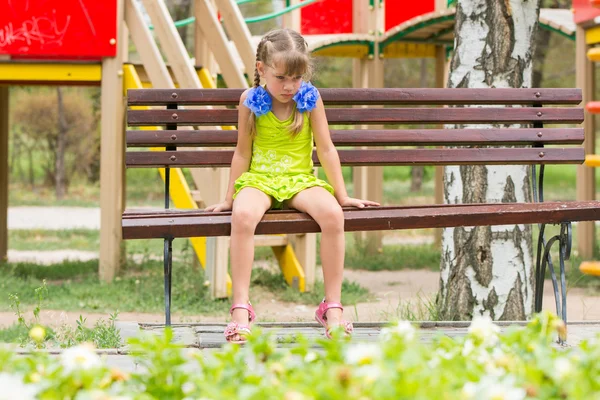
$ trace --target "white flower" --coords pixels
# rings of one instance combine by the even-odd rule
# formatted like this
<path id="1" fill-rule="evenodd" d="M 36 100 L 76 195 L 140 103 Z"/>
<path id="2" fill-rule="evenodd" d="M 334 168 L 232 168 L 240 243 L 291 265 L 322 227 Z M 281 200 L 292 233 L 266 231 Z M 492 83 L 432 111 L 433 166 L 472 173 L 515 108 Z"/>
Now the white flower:
<path id="1" fill-rule="evenodd" d="M 365 365 L 358 368 L 356 372 L 358 377 L 360 377 L 367 383 L 373 383 L 377 381 L 382 375 L 382 371 L 380 367 L 376 365 Z"/>
<path id="2" fill-rule="evenodd" d="M 470 326 L 468 331 L 470 336 L 477 339 L 482 344 L 487 347 L 491 347 L 495 345 L 498 341 L 498 335 L 500 328 L 492 322 L 491 318 L 487 317 L 475 317 L 472 322 Z"/>
<path id="3" fill-rule="evenodd" d="M 195 388 L 194 384 L 191 383 L 191 382 L 187 382 L 183 384 L 181 388 L 183 393 L 186 394 L 188 394 L 194 390 Z"/>
<path id="4" fill-rule="evenodd" d="M 471 339 L 467 339 L 464 343 L 462 353 L 463 356 L 468 356 L 472 353 L 475 348 L 473 341 Z"/>
<path id="5" fill-rule="evenodd" d="M 37 391 L 37 387 L 34 385 L 28 384 L 30 385 L 25 384 L 20 376 L 2 372 L 4 373 L 0 373 L 0 400 L 16 400 L 14 399 L 24 400 L 35 399 Z"/>
<path id="6" fill-rule="evenodd" d="M 74 400 L 133 400 L 132 396 L 119 396 L 121 395 L 113 396 L 108 392 L 98 389 L 88 391 L 79 391 Z"/>
<path id="7" fill-rule="evenodd" d="M 461 395 L 461 399 L 468 400 L 475 399 L 475 396 L 477 392 L 477 386 L 475 383 L 471 382 L 466 382 L 462 389 Z"/>
<path id="8" fill-rule="evenodd" d="M 307 398 L 302 394 L 302 393 L 294 391 L 289 391 L 291 392 L 286 392 L 284 395 L 284 400 L 303 400 Z"/>
<path id="9" fill-rule="evenodd" d="M 93 346 L 89 344 L 83 344 L 68 349 L 63 352 L 61 356 L 61 364 L 63 365 L 65 372 L 69 373 L 79 369 L 85 370 L 97 367 L 101 365 L 101 360 L 95 352 Z"/>
<path id="10" fill-rule="evenodd" d="M 526 392 L 523 388 L 514 387 L 514 378 L 506 378 L 503 380 L 499 380 L 498 377 L 484 376 L 478 383 L 469 382 L 464 385 L 462 391 L 462 398 L 466 400 L 472 399 L 483 400 L 523 400 L 526 396 Z"/>
<path id="11" fill-rule="evenodd" d="M 438 348 L 435 352 L 438 357 L 443 358 L 447 360 L 449 360 L 454 357 L 454 354 L 451 352 L 441 348 Z"/>
<path id="12" fill-rule="evenodd" d="M 317 355 L 316 352 L 310 351 L 305 355 L 304 360 L 304 362 L 309 363 L 310 363 L 316 360 L 317 359 Z"/>
<path id="13" fill-rule="evenodd" d="M 526 395 L 525 389 L 513 387 L 509 385 L 495 384 L 491 384 L 487 389 L 487 396 L 484 398 L 491 400 L 520 400 L 525 399 Z"/>
<path id="14" fill-rule="evenodd" d="M 392 336 L 397 335 L 403 338 L 407 341 L 413 341 L 416 337 L 416 330 L 410 322 L 406 321 L 399 321 L 395 326 L 383 328 L 380 334 L 380 339 L 383 341 L 388 341 Z"/>
<path id="15" fill-rule="evenodd" d="M 573 372 L 573 368 L 572 364 L 570 360 L 564 357 L 560 357 L 555 360 L 554 365 L 554 372 L 556 380 L 562 380 L 567 377 Z"/>
<path id="16" fill-rule="evenodd" d="M 345 356 L 347 364 L 359 365 L 363 365 L 370 364 L 376 359 L 380 358 L 381 351 L 378 345 L 373 343 L 359 343 L 348 348 Z"/>

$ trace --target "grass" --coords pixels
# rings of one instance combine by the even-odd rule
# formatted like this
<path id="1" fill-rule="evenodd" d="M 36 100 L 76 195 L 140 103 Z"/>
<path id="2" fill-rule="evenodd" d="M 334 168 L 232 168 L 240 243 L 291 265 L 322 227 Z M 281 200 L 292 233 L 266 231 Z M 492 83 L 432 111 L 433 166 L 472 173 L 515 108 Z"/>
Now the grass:
<path id="1" fill-rule="evenodd" d="M 160 313 L 164 312 L 163 266 L 161 261 L 146 258 L 140 264 L 129 261 L 111 285 L 98 280 L 98 260 L 84 262 L 70 261 L 48 266 L 44 266 L 28 263 L 8 263 L 0 264 L 0 272 L 3 278 L 0 284 L 0 293 L 6 293 L 6 296 L 0 296 L 0 309 L 8 310 L 10 303 L 8 294 L 17 293 L 23 305 L 35 304 L 34 290 L 41 285 L 43 280 L 47 280 L 49 295 L 43 307 L 68 311 L 111 312 L 141 312 Z M 208 288 L 204 285 L 205 277 L 202 268 L 194 268 L 188 246 L 180 256 L 180 260 L 174 260 L 172 286 L 172 296 L 173 312 L 189 315 L 207 315 L 226 314 L 229 306 L 229 300 L 211 299 Z M 282 301 L 290 301 L 308 304 L 318 304 L 323 294 L 322 282 L 318 282 L 312 293 L 298 293 L 287 285 L 280 273 L 272 273 L 256 267 L 253 272 L 253 287 L 258 291 L 262 288 L 274 294 L 275 298 Z M 356 283 L 344 282 L 345 302 L 351 304 L 361 301 L 368 301 L 369 292 Z"/>
<path id="2" fill-rule="evenodd" d="M 22 251 L 29 250 L 48 251 L 66 249 L 88 251 L 97 251 L 99 247 L 99 231 L 95 230 L 81 229 L 57 230 L 35 229 L 31 230 L 17 229 L 11 229 L 8 234 L 9 248 L 13 250 L 18 250 Z"/>
<path id="3" fill-rule="evenodd" d="M 32 311 L 33 319 L 28 318 L 24 309 L 19 295 L 13 293 L 9 294 L 10 307 L 18 319 L 17 323 L 7 328 L 0 330 L 0 342 L 19 343 L 21 347 L 35 348 L 39 349 L 51 347 L 67 348 L 85 342 L 94 343 L 96 348 L 116 348 L 121 346 L 122 342 L 120 332 L 117 328 L 115 323 L 118 317 L 118 311 L 110 315 L 108 321 L 99 318 L 91 329 L 87 324 L 87 319 L 80 315 L 75 329 L 68 322 L 56 327 L 44 327 L 41 323 L 40 315 L 42 303 L 47 299 L 48 291 L 47 283 L 44 278 L 40 287 L 35 288 L 33 292 L 36 302 Z"/>
<path id="4" fill-rule="evenodd" d="M 434 271 L 439 271 L 440 262 L 441 256 L 439 248 L 433 245 L 391 245 L 383 246 L 377 253 L 373 254 L 368 253 L 364 246 L 356 245 L 348 248 L 346 252 L 346 268 L 355 269 L 363 269 L 371 271 L 392 270 L 417 269 L 426 269 Z"/>
<path id="5" fill-rule="evenodd" d="M 98 261 L 89 262 L 69 262 L 38 268 L 28 265 L 3 264 L 0 268 L 3 278 L 0 284 L 0 293 L 17 293 L 24 305 L 34 304 L 35 300 L 33 293 L 34 289 L 40 286 L 43 279 L 47 279 L 49 294 L 43 308 L 69 311 L 120 312 L 126 311 L 137 312 L 153 312 L 160 313 L 164 311 L 162 262 L 148 261 L 143 265 L 130 265 L 110 285 L 99 280 L 97 275 Z M 185 314 L 209 314 L 227 311 L 227 306 L 224 301 L 214 301 L 210 299 L 208 291 L 204 284 L 204 273 L 185 266 L 175 264 L 173 270 L 173 286 L 172 299 L 174 312 L 181 312 Z M 2 296 L 0 300 L 0 308 L 9 309 L 8 297 Z"/>
<path id="6" fill-rule="evenodd" d="M 288 286 L 281 274 L 272 272 L 266 269 L 258 268 L 254 268 L 252 275 L 252 285 L 258 285 L 277 295 L 280 300 L 288 302 L 293 302 L 311 305 L 319 304 L 323 297 L 324 289 L 323 282 L 318 280 L 315 282 L 315 286 L 312 292 L 301 293 Z M 357 283 L 344 280 L 342 286 L 342 303 L 349 305 L 367 301 L 371 298 L 368 290 L 362 287 Z"/>
<path id="7" fill-rule="evenodd" d="M 0 329 L 0 343 L 19 343 L 23 337 L 28 335 L 28 331 L 26 327 L 20 324 L 15 323 L 9 327 Z"/>
<path id="8" fill-rule="evenodd" d="M 70 310 L 110 312 L 116 311 L 163 312 L 162 239 L 126 241 L 128 256 L 138 255 L 137 262 L 128 261 L 113 284 L 108 286 L 97 279 L 97 261 L 81 262 L 65 262 L 50 266 L 42 266 L 29 263 L 5 264 L 0 267 L 3 278 L 0 287 L 2 293 L 20 293 L 24 305 L 33 304 L 33 296 L 25 295 L 39 285 L 42 279 L 48 279 L 50 294 L 46 308 Z M 175 259 L 173 283 L 173 311 L 187 315 L 227 313 L 228 301 L 210 299 L 204 283 L 203 271 L 195 267 L 188 240 L 174 240 Z M 384 270 L 419 269 L 439 270 L 441 252 L 433 245 L 386 245 L 376 254 L 368 254 L 364 247 L 354 241 L 354 234 L 347 233 L 346 267 L 351 269 Z M 76 229 L 63 231 L 47 230 L 9 230 L 9 248 L 16 250 L 56 250 L 65 249 L 97 251 L 99 246 L 99 232 L 94 230 Z M 422 189 L 415 193 L 410 193 L 410 167 L 384 167 L 384 204 L 427 204 L 433 201 L 433 167 L 426 167 Z M 99 187 L 74 181 L 67 200 L 55 202 L 53 191 L 41 188 L 32 189 L 23 185 L 11 184 L 10 205 L 71 205 L 98 206 Z M 127 171 L 127 207 L 161 206 L 163 199 L 163 184 L 155 169 L 132 169 Z M 287 286 L 280 274 L 257 269 L 253 274 L 253 286 L 269 290 L 280 300 L 314 304 L 321 300 L 322 283 L 318 282 L 313 293 L 299 294 Z M 575 198 L 576 166 L 549 166 L 545 176 L 545 200 L 569 200 Z M 600 279 L 581 274 L 577 267 L 581 261 L 575 252 L 567 270 L 569 287 L 583 287 L 592 290 L 600 290 Z M 407 319 L 423 319 L 428 313 L 435 317 L 429 301 L 424 300 L 421 305 L 397 305 L 392 313 Z M 348 304 L 368 299 L 370 295 L 361 286 L 344 282 L 344 302 Z M 255 259 L 276 263 L 270 248 L 257 248 Z M 352 194 L 352 169 L 344 166 L 343 176 Z M 397 231 L 394 235 L 408 235 L 413 235 L 412 231 Z M 7 308 L 7 299 L 0 297 L 0 307 Z M 576 229 L 574 229 L 574 243 L 576 243 Z M 318 173 L 324 177 L 322 167 Z M 600 173 L 597 179 L 600 188 Z"/>
<path id="9" fill-rule="evenodd" d="M 345 265 L 350 269 L 363 269 L 372 271 L 414 269 L 426 269 L 439 272 L 441 254 L 439 248 L 432 244 L 404 245 L 400 244 L 386 245 L 374 254 L 368 253 L 365 247 L 355 241 L 354 233 L 347 233 Z M 77 250 L 98 250 L 99 232 L 92 230 L 68 230 L 62 231 L 40 230 L 10 230 L 9 235 L 9 244 L 11 249 L 22 250 L 55 250 L 67 248 Z M 97 269 L 97 261 L 77 262 L 66 261 L 55 267 L 50 267 L 29 263 L 10 264 L 11 274 L 16 277 L 32 277 L 40 279 L 69 279 L 75 276 L 86 276 L 93 275 Z M 151 260 L 158 266 L 163 254 L 163 241 L 158 239 L 136 240 L 126 242 L 127 253 L 130 257 L 136 254 L 143 265 Z M 179 264 L 194 265 L 188 240 L 176 240 L 173 242 L 175 262 Z M 576 267 L 581 263 L 574 249 L 572 259 L 568 264 L 574 265 L 570 285 L 573 281 L 576 286 L 592 287 L 598 279 L 582 275 Z M 264 260 L 275 265 L 276 261 L 270 247 L 260 247 L 255 250 L 255 260 Z M 413 231 L 400 231 L 393 234 L 402 242 L 402 237 L 412 238 Z M 558 226 L 549 226 L 546 231 L 546 239 L 558 232 Z M 534 251 L 537 247 L 537 229 L 535 229 L 533 241 Z M 423 235 L 433 235 L 432 229 L 418 232 Z M 577 238 L 577 230 L 574 226 L 573 233 L 574 244 Z M 552 253 L 557 260 L 557 249 L 556 244 Z M 320 255 L 317 251 L 317 263 L 320 263 Z M 597 237 L 600 242 L 600 229 Z"/>
<path id="10" fill-rule="evenodd" d="M 405 320 L 412 321 L 439 321 L 443 320 L 440 309 L 436 301 L 436 296 L 427 297 L 423 294 L 418 294 L 416 301 L 400 301 L 397 305 L 393 306 L 391 305 L 390 309 L 383 311 L 381 319 L 387 321 Z"/>

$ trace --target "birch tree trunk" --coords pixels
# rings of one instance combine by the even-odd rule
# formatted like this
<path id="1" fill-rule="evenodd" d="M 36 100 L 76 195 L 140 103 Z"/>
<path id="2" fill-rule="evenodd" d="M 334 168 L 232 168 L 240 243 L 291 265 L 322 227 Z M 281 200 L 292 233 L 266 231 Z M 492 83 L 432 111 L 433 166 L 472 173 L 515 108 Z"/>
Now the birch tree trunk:
<path id="1" fill-rule="evenodd" d="M 532 314 L 534 298 L 534 276 L 533 272 L 531 227 L 523 225 L 479 227 L 464 227 L 444 229 L 442 239 L 442 253 L 439 304 L 442 317 L 447 320 L 468 320 L 478 315 L 486 315 L 495 320 L 524 320 Z M 457 4 L 455 36 L 455 50 L 451 65 L 448 88 L 510 88 L 531 87 L 534 40 L 538 25 L 540 0 L 459 0 Z M 449 204 L 491 202 L 522 202 L 531 200 L 530 172 L 527 166 L 450 166 L 445 168 L 444 180 L 445 202 Z M 468 125 L 469 128 L 486 128 L 490 126 Z"/>

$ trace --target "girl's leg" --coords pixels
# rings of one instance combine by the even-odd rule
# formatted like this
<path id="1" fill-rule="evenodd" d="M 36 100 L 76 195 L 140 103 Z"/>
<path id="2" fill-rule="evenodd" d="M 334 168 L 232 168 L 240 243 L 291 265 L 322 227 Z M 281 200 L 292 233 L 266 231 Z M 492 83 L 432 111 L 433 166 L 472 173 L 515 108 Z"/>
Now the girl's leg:
<path id="1" fill-rule="evenodd" d="M 345 245 L 343 210 L 333 195 L 321 187 L 313 187 L 302 191 L 294 196 L 288 203 L 290 207 L 309 214 L 319 224 L 322 233 L 320 247 L 324 281 L 326 302 L 341 302 L 341 291 L 343 276 Z M 327 319 L 331 326 L 339 325 L 342 315 L 342 310 L 335 308 L 327 311 Z"/>
<path id="2" fill-rule="evenodd" d="M 233 203 L 231 223 L 230 257 L 231 261 L 232 284 L 233 304 L 247 304 L 249 300 L 249 290 L 252 266 L 254 258 L 254 235 L 256 227 L 265 213 L 271 206 L 272 198 L 260 190 L 250 187 L 246 187 L 239 192 Z M 242 324 L 248 324 L 248 312 L 243 309 L 235 309 L 232 314 L 232 321 Z M 240 337 L 232 337 L 234 341 L 240 340 Z"/>

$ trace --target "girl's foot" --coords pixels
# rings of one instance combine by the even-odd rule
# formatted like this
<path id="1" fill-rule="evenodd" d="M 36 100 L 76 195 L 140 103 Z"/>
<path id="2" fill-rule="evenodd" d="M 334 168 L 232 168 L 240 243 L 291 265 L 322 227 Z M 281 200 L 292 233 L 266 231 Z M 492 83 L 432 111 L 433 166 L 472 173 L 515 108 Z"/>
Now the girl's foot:
<path id="1" fill-rule="evenodd" d="M 225 337 L 228 342 L 241 344 L 246 341 L 245 337 L 251 333 L 250 326 L 256 317 L 253 309 L 250 303 L 246 304 L 233 304 L 230 309 L 230 313 L 232 317 L 232 321 L 227 326 L 224 332 Z"/>
<path id="2" fill-rule="evenodd" d="M 351 322 L 342 319 L 343 307 L 341 303 L 331 302 L 327 302 L 323 301 L 319 306 L 315 313 L 315 320 L 321 324 L 325 329 L 326 338 L 331 338 L 331 330 L 339 326 L 343 328 L 346 335 L 350 335 L 353 331 L 353 327 Z"/>

